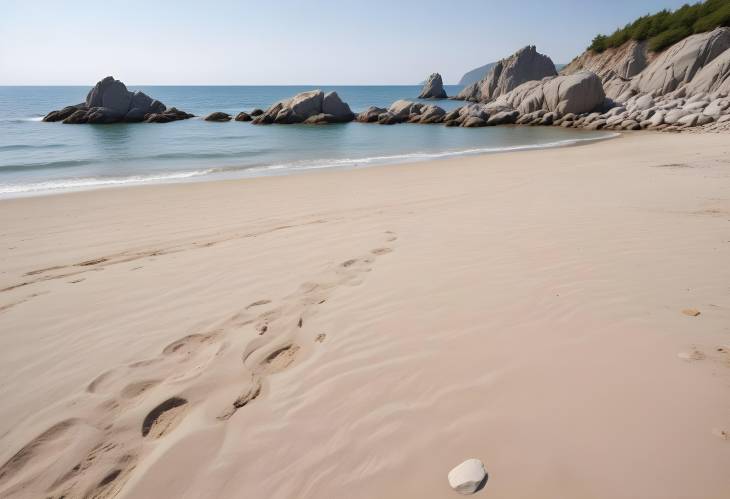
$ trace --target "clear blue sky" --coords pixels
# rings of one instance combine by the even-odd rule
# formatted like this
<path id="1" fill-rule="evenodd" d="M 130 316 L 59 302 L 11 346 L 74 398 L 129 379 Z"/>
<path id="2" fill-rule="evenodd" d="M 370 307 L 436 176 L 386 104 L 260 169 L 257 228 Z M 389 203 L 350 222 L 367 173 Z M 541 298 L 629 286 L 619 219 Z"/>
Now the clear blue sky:
<path id="1" fill-rule="evenodd" d="M 439 71 L 447 83 L 455 83 L 465 71 L 509 55 L 524 45 L 534 44 L 557 63 L 566 63 L 583 51 L 595 34 L 609 32 L 643 14 L 666 8 L 675 9 L 685 2 L 677 0 L 304 0 L 130 0 L 126 1 L 72 0 L 0 0 L 0 85 L 27 84 L 91 84 L 109 73 L 131 84 L 415 84 L 432 72 Z"/>

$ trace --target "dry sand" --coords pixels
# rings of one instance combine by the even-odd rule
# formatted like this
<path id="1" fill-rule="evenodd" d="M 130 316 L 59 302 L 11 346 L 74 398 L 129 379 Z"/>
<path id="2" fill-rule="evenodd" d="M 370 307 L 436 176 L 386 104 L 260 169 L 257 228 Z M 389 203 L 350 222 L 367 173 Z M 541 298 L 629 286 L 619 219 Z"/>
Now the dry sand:
<path id="1" fill-rule="evenodd" d="M 455 498 L 445 477 L 451 468 L 470 456 L 484 460 L 490 479 L 478 496 L 493 498 L 723 498 L 730 497 L 730 147 L 728 135 L 639 134 L 585 146 L 273 178 L 105 190 L 0 202 L 0 497 L 247 498 Z"/>

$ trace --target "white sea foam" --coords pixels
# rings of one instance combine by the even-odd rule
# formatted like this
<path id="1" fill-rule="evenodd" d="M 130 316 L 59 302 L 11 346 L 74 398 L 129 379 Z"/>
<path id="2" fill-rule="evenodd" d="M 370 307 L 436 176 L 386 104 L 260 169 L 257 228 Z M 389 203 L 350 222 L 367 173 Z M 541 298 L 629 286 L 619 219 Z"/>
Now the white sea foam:
<path id="1" fill-rule="evenodd" d="M 215 171 L 211 169 L 182 172 L 176 172 L 167 174 L 139 175 L 127 177 L 114 177 L 67 179 L 19 184 L 0 184 L 0 197 L 11 197 L 47 193 L 102 188 L 144 183 L 169 182 L 207 175 Z"/>
<path id="2" fill-rule="evenodd" d="M 19 197 L 71 191 L 84 190 L 150 183 L 168 183 L 210 177 L 214 175 L 225 178 L 235 178 L 285 174 L 308 170 L 335 168 L 353 168 L 379 164 L 402 163 L 461 156 L 563 147 L 617 137 L 618 132 L 597 137 L 576 138 L 536 144 L 478 148 L 428 153 L 422 152 L 354 158 L 347 158 L 298 161 L 285 163 L 241 167 L 237 166 L 221 168 L 200 169 L 196 170 L 124 177 L 97 177 L 64 179 L 16 184 L 0 184 L 0 197 Z"/>

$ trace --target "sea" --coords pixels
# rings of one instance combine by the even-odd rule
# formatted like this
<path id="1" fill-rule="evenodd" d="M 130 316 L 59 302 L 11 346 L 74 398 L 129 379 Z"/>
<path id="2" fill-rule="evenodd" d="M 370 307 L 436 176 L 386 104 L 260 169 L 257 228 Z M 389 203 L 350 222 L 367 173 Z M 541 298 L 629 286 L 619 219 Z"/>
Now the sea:
<path id="1" fill-rule="evenodd" d="M 242 122 L 212 123 L 201 118 L 215 110 L 232 114 L 262 108 L 303 91 L 319 88 L 325 91 L 336 91 L 355 113 L 372 105 L 386 107 L 398 99 L 416 100 L 421 86 L 324 86 L 127 86 L 131 90 L 140 90 L 166 104 L 197 115 L 194 119 L 163 124 L 69 125 L 42 122 L 42 117 L 50 111 L 83 101 L 90 87 L 76 86 L 0 86 L 0 198 L 36 195 L 148 183 L 179 182 L 289 174 L 327 168 L 356 168 L 457 156 L 564 146 L 612 137 L 610 132 L 565 129 L 558 127 L 508 127 L 465 128 L 405 124 L 390 126 L 356 123 L 320 126 L 294 125 L 257 126 Z M 461 101 L 441 100 L 435 103 L 448 110 L 463 105 Z M 461 88 L 446 85 L 448 95 L 455 95 Z"/>

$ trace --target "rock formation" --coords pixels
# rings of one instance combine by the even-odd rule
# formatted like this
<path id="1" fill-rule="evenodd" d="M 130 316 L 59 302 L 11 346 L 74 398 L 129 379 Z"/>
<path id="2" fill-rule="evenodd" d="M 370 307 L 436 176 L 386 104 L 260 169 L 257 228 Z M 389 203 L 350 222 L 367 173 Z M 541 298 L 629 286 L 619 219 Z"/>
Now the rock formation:
<path id="1" fill-rule="evenodd" d="M 377 122 L 378 124 L 389 125 L 404 123 L 410 123 L 433 124 L 442 122 L 447 112 L 437 105 L 417 103 L 405 100 L 397 100 L 387 109 L 380 108 L 372 106 L 356 116 L 356 120 L 365 123 L 370 123 Z"/>
<path id="2" fill-rule="evenodd" d="M 572 113 L 578 114 L 593 111 L 603 104 L 605 95 L 600 78 L 594 73 L 587 71 L 582 71 L 571 75 L 558 76 L 537 81 L 531 81 L 523 84 L 496 100 L 494 104 L 517 110 L 522 114 L 530 113 L 538 110 L 553 111 L 563 114 Z"/>
<path id="3" fill-rule="evenodd" d="M 448 97 L 443 87 L 443 83 L 441 75 L 438 73 L 433 73 L 427 79 L 419 96 L 420 99 L 443 99 Z"/>
<path id="4" fill-rule="evenodd" d="M 232 116 L 226 113 L 222 112 L 213 112 L 205 117 L 203 120 L 213 122 L 227 122 L 231 120 Z"/>
<path id="5" fill-rule="evenodd" d="M 593 71 L 601 77 L 607 96 L 615 101 L 624 102 L 635 95 L 647 94 L 655 97 L 676 92 L 686 95 L 693 95 L 699 92 L 714 92 L 730 90 L 730 83 L 726 83 L 730 74 L 730 56 L 727 52 L 730 47 L 730 27 L 721 27 L 709 32 L 689 36 L 658 54 L 648 52 L 645 42 L 630 41 L 617 48 L 610 48 L 601 53 L 587 51 L 564 68 L 563 75 L 586 69 Z"/>
<path id="6" fill-rule="evenodd" d="M 291 124 L 295 123 L 318 124 L 340 123 L 352 121 L 354 116 L 347 103 L 343 102 L 335 91 L 325 94 L 320 89 L 301 93 L 289 99 L 275 103 L 270 108 L 258 115 L 252 120 L 252 124 Z"/>
<path id="7" fill-rule="evenodd" d="M 60 110 L 50 112 L 42 121 L 51 122 L 61 121 L 67 124 L 105 124 L 123 122 L 127 123 L 138 122 L 154 122 L 159 123 L 187 119 L 194 116 L 171 107 L 169 111 L 165 105 L 141 92 L 130 92 L 122 82 L 109 76 L 96 84 L 89 92 L 84 103 L 68 106 Z"/>
<path id="8" fill-rule="evenodd" d="M 557 75 L 554 64 L 548 56 L 538 53 L 535 46 L 526 46 L 511 56 L 496 63 L 486 76 L 480 81 L 465 88 L 457 95 L 456 99 L 478 102 L 489 102 L 521 85 L 526 82 Z"/>

